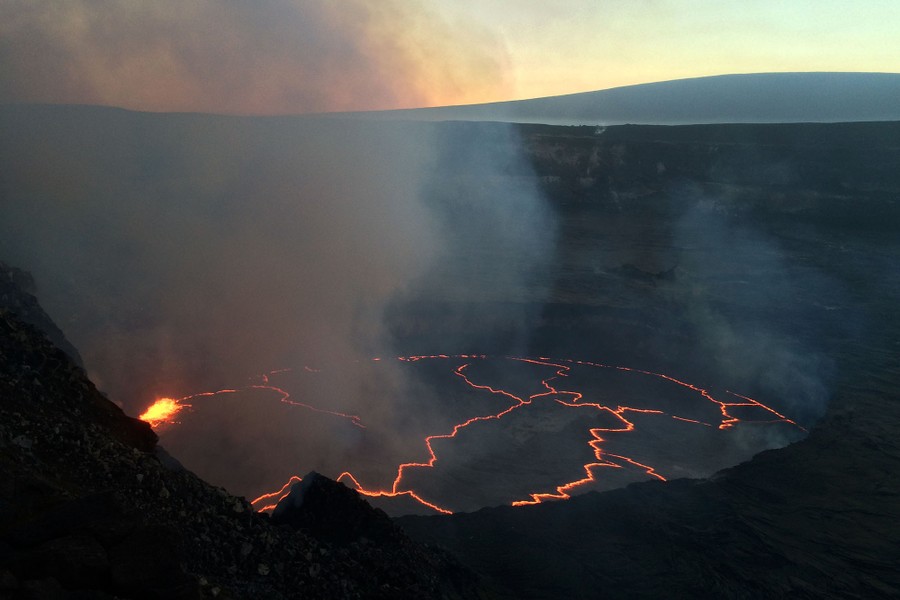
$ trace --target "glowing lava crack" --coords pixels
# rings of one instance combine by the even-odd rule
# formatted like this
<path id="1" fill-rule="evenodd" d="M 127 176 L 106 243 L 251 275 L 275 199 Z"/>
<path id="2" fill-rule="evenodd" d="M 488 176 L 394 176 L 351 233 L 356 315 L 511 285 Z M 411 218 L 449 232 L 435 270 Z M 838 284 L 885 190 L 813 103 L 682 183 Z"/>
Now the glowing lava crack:
<path id="1" fill-rule="evenodd" d="M 177 425 L 175 418 L 183 409 L 192 407 L 186 402 L 195 398 L 212 397 L 225 394 L 236 394 L 250 390 L 261 390 L 274 392 L 280 396 L 279 400 L 284 403 L 293 406 L 324 414 L 335 416 L 348 420 L 356 427 L 365 428 L 358 416 L 324 409 L 304 403 L 291 400 L 291 394 L 285 390 L 275 386 L 269 385 L 269 377 L 274 374 L 291 372 L 291 369 L 280 369 L 260 375 L 261 384 L 246 386 L 242 388 L 230 389 L 223 389 L 211 392 L 202 392 L 193 394 L 177 399 L 163 397 L 154 402 L 139 418 L 147 422 L 155 429 L 166 425 Z M 312 372 L 313 370 L 306 367 L 304 369 Z"/>
<path id="2" fill-rule="evenodd" d="M 506 389 L 474 381 L 469 372 L 473 362 L 488 359 L 485 355 L 433 355 L 401 357 L 397 360 L 413 363 L 425 360 L 460 361 L 451 371 L 473 391 L 486 393 L 505 401 L 505 407 L 465 419 L 443 432 L 425 436 L 423 440 L 425 455 L 423 459 L 399 464 L 390 488 L 373 488 L 363 485 L 358 477 L 345 470 L 336 479 L 354 488 L 362 495 L 374 498 L 407 497 L 436 512 L 451 513 L 449 509 L 426 497 L 407 482 L 407 475 L 416 470 L 434 469 L 439 457 L 433 443 L 439 440 L 453 440 L 464 430 L 475 424 L 491 424 L 540 401 L 575 410 L 590 410 L 612 420 L 612 426 L 590 428 L 587 443 L 594 459 L 582 465 L 583 476 L 569 481 L 563 481 L 550 490 L 529 492 L 525 499 L 513 501 L 514 506 L 536 504 L 549 500 L 569 499 L 576 491 L 597 482 L 602 471 L 613 469 L 634 469 L 647 478 L 667 479 L 654 468 L 630 456 L 612 453 L 604 449 L 606 434 L 632 432 L 637 428 L 634 415 L 651 415 L 722 430 L 732 429 L 740 422 L 767 424 L 781 423 L 805 431 L 800 425 L 763 403 L 744 395 L 727 392 L 735 401 L 720 401 L 708 390 L 668 375 L 640 369 L 569 359 L 506 357 L 502 359 L 539 368 L 551 368 L 551 375 L 540 379 L 540 391 L 527 396 L 516 394 Z M 563 383 L 577 367 L 602 369 L 639 375 L 670 383 L 696 394 L 714 406 L 719 418 L 717 423 L 667 413 L 663 410 L 616 405 L 584 400 L 585 392 L 564 389 Z M 240 388 L 198 393 L 177 399 L 161 398 L 139 417 L 157 428 L 178 424 L 176 418 L 180 411 L 192 408 L 188 402 L 196 399 L 253 390 L 264 390 L 277 394 L 280 401 L 291 406 L 347 420 L 355 427 L 366 428 L 359 416 L 331 410 L 292 400 L 290 392 L 270 384 L 270 377 L 291 371 L 287 369 L 267 373 L 259 377 L 260 383 Z M 269 511 L 288 493 L 292 484 L 302 480 L 295 474 L 279 489 L 262 495 L 251 502 L 258 511 Z M 737 412 L 741 410 L 760 411 L 765 418 L 750 420 L 738 418 Z M 315 373 L 319 370 L 304 367 L 304 372 Z"/>

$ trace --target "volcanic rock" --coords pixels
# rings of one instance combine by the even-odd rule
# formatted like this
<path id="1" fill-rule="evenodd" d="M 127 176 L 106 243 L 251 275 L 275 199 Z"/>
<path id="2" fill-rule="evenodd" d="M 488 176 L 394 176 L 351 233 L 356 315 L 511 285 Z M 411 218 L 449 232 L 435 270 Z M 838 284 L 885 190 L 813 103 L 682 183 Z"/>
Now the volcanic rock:
<path id="1" fill-rule="evenodd" d="M 33 276 L 29 273 L 0 261 L 0 310 L 7 310 L 15 313 L 21 320 L 34 326 L 47 335 L 50 340 L 59 348 L 63 350 L 78 366 L 83 368 L 83 363 L 79 353 L 40 305 L 36 299 L 37 287 Z"/>
<path id="2" fill-rule="evenodd" d="M 312 471 L 291 487 L 290 493 L 278 503 L 272 514 L 272 521 L 277 524 L 284 523 L 309 532 L 316 537 L 334 543 L 345 544 L 363 539 L 377 543 L 395 542 L 404 536 L 383 511 L 370 506 L 356 491 Z"/>
<path id="3" fill-rule="evenodd" d="M 207 484 L 156 449 L 156 436 L 147 424 L 129 417 L 97 390 L 77 364 L 42 332 L 18 315 L 23 306 L 33 315 L 44 314 L 15 284 L 23 276 L 6 268 L 0 275 L 6 287 L 0 311 L 0 598 L 135 598 L 139 599 L 250 598 L 478 598 L 477 580 L 452 559 L 409 540 L 384 517 L 342 486 L 318 477 L 309 477 L 311 493 L 299 514 L 300 529 L 272 523 L 268 516 L 254 512 L 247 501 Z M 340 525 L 342 510 L 348 510 L 347 524 Z"/>

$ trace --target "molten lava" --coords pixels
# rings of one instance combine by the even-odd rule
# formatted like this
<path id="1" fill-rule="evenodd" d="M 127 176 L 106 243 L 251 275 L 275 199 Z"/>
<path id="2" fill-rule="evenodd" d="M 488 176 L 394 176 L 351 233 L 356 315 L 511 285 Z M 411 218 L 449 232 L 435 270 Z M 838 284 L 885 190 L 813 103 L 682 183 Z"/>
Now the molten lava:
<path id="1" fill-rule="evenodd" d="M 190 405 L 182 403 L 182 399 L 176 399 L 164 397 L 157 400 L 143 413 L 138 418 L 148 423 L 155 429 L 165 424 L 175 424 L 174 418 L 182 409 L 190 407 Z"/>
<path id="2" fill-rule="evenodd" d="M 170 419 L 182 409 L 192 407 L 185 402 L 196 398 L 211 397 L 226 394 L 237 394 L 250 390 L 261 390 L 274 392 L 279 395 L 279 400 L 284 403 L 311 411 L 338 417 L 348 420 L 356 427 L 365 428 L 358 416 L 321 408 L 297 401 L 291 400 L 291 394 L 283 389 L 269 384 L 269 377 L 275 374 L 291 372 L 291 369 L 280 369 L 263 374 L 259 376 L 260 384 L 247 386 L 235 389 L 221 389 L 216 391 L 195 393 L 178 399 L 164 398 L 158 400 L 138 418 L 147 422 L 155 428 L 165 423 L 175 423 Z M 308 372 L 315 372 L 315 370 L 304 367 Z"/>
<path id="3" fill-rule="evenodd" d="M 420 458 L 398 464 L 392 482 L 386 486 L 373 486 L 362 483 L 362 478 L 345 470 L 336 478 L 372 499 L 406 497 L 433 511 L 448 514 L 453 512 L 438 500 L 430 497 L 409 480 L 413 471 L 421 475 L 435 468 L 440 458 L 434 442 L 456 441 L 461 432 L 477 424 L 490 427 L 512 414 L 536 405 L 589 412 L 586 418 L 599 418 L 598 426 L 588 428 L 584 443 L 590 450 L 591 459 L 581 464 L 581 476 L 574 479 L 557 481 L 550 489 L 538 489 L 527 493 L 524 499 L 510 500 L 513 506 L 536 504 L 550 500 L 565 500 L 580 490 L 599 482 L 603 473 L 612 470 L 630 470 L 640 477 L 667 480 L 645 457 L 609 451 L 608 435 L 630 434 L 639 428 L 635 419 L 659 418 L 726 431 L 733 429 L 738 423 L 783 424 L 805 431 L 799 424 L 759 401 L 730 391 L 726 393 L 735 399 L 720 400 L 706 389 L 665 374 L 639 369 L 571 359 L 508 357 L 502 359 L 538 370 L 549 370 L 549 376 L 536 376 L 531 384 L 531 394 L 518 393 L 492 383 L 478 382 L 470 373 L 473 363 L 489 359 L 484 355 L 424 355 L 401 357 L 396 360 L 411 363 L 426 361 L 455 361 L 452 372 L 473 394 L 487 394 L 503 403 L 500 407 L 464 419 L 444 430 L 424 436 L 421 442 L 424 453 Z M 627 373 L 674 385 L 698 396 L 712 407 L 710 422 L 684 414 L 670 414 L 662 409 L 607 403 L 593 396 L 587 401 L 588 388 L 564 385 L 576 369 Z M 172 419 L 190 400 L 251 390 L 265 390 L 276 394 L 281 402 L 293 407 L 344 419 L 357 428 L 365 428 L 360 416 L 332 410 L 297 401 L 284 389 L 271 384 L 272 377 L 292 370 L 284 369 L 260 375 L 259 383 L 241 388 L 198 393 L 178 399 L 161 398 L 140 417 L 155 428 L 176 422 Z M 277 490 L 263 494 L 251 502 L 258 511 L 270 511 L 300 478 L 295 475 Z M 762 418 L 739 418 L 744 413 L 759 414 Z M 320 373 L 318 369 L 303 367 L 303 373 Z M 375 357 L 373 364 L 383 360 Z"/>
<path id="4" fill-rule="evenodd" d="M 256 508 L 258 512 L 263 512 L 273 510 L 278 503 L 290 493 L 290 489 L 293 484 L 301 482 L 302 478 L 295 475 L 290 478 L 279 490 L 263 494 L 252 501 L 251 504 Z"/>

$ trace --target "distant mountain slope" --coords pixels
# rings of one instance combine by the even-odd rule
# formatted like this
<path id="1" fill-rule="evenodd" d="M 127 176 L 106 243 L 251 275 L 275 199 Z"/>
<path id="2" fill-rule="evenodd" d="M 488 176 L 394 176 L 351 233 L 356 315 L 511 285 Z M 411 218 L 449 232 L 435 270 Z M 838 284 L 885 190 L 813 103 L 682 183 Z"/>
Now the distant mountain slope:
<path id="1" fill-rule="evenodd" d="M 502 121 L 557 124 L 685 124 L 708 123 L 885 121 L 900 120 L 900 74 L 823 72 L 819 73 L 768 73 L 713 76 L 628 86 L 598 91 L 535 99 L 464 106 L 388 111 L 365 114 L 382 118 L 406 118 L 428 120 Z"/>

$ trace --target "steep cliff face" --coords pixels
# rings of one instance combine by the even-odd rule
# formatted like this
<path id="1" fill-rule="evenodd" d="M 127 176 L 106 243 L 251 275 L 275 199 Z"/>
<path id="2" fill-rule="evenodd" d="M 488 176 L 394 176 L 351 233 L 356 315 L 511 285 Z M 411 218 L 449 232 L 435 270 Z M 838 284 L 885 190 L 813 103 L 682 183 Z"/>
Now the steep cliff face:
<path id="1" fill-rule="evenodd" d="M 86 597 L 164 598 L 234 597 L 240 598 L 330 597 L 435 598 L 477 597 L 474 578 L 445 556 L 414 543 L 388 523 L 393 535 L 373 541 L 362 530 L 346 529 L 338 541 L 301 523 L 296 528 L 274 526 L 267 515 L 254 513 L 247 501 L 213 487 L 174 464 L 156 446 L 156 436 L 147 424 L 129 417 L 97 391 L 81 370 L 40 331 L 20 318 L 22 290 L 10 290 L 22 276 L 13 271 L 0 312 L 0 597 L 54 598 L 77 592 Z M 358 498 L 343 504 L 348 523 L 369 517 L 372 509 Z M 337 486 L 341 495 L 357 495 L 340 484 L 320 482 L 319 487 Z M 30 317 L 41 314 L 38 304 L 26 303 Z"/>
<path id="2" fill-rule="evenodd" d="M 32 325 L 44 333 L 55 345 L 66 353 L 76 365 L 83 368 L 83 362 L 77 350 L 69 341 L 36 300 L 37 286 L 31 274 L 0 261 L 0 308 L 13 312 L 23 321 Z"/>
<path id="3" fill-rule="evenodd" d="M 900 176 L 894 167 L 900 160 L 900 151 L 894 142 L 900 134 L 900 123 L 740 125 L 672 127 L 628 125 L 608 128 L 525 126 L 520 128 L 525 150 L 548 195 L 558 203 L 596 204 L 618 212 L 640 209 L 644 200 L 665 205 L 663 194 L 673 194 L 685 201 L 689 195 L 705 194 L 710 208 L 726 214 L 761 219 L 789 218 L 845 228 L 851 226 L 889 227 L 900 218 L 900 209 L 894 199 L 900 190 Z"/>

